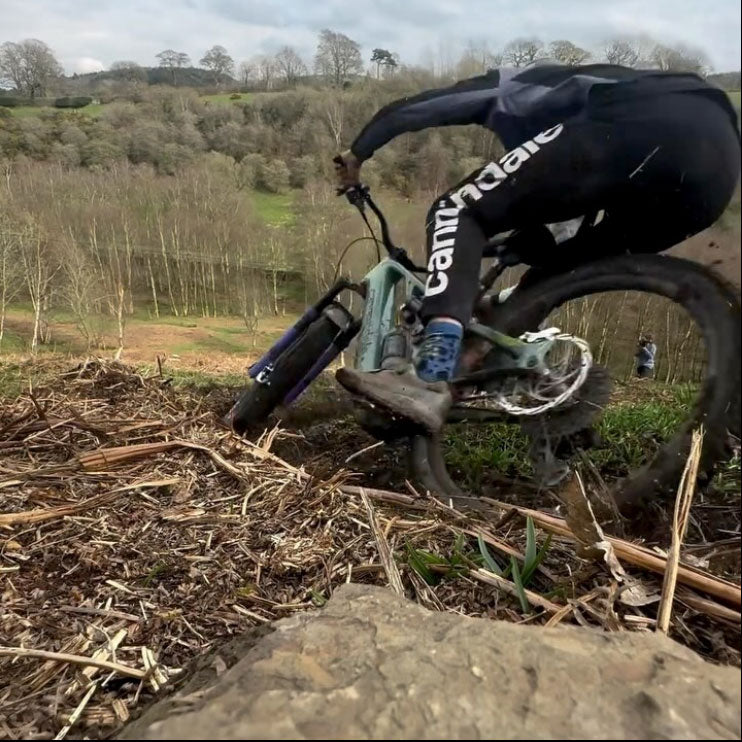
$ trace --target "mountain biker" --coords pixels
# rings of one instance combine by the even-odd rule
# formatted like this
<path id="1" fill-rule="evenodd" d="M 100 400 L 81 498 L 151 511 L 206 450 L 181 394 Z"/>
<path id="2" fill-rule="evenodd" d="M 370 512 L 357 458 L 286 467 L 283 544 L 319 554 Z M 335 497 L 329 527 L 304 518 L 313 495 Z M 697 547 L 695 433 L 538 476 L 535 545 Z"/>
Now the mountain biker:
<path id="1" fill-rule="evenodd" d="M 433 432 L 441 429 L 452 400 L 448 385 L 458 366 L 464 330 L 471 318 L 478 285 L 483 245 L 491 235 L 538 224 L 554 225 L 582 218 L 586 227 L 560 245 L 552 239 L 536 258 L 554 270 L 569 268 L 565 256 L 583 262 L 613 253 L 662 251 L 711 225 L 723 212 L 733 194 L 739 176 L 740 144 L 736 114 L 725 94 L 694 74 L 667 73 L 600 64 L 571 67 L 548 63 L 519 70 L 502 69 L 393 102 L 378 111 L 335 165 L 340 185 L 346 189 L 359 184 L 361 166 L 375 151 L 400 134 L 439 126 L 477 124 L 497 133 L 508 153 L 475 171 L 434 201 L 427 216 L 428 274 L 422 312 L 426 328 L 415 367 L 366 373 L 347 368 L 337 371 L 338 382 L 350 390 Z"/>

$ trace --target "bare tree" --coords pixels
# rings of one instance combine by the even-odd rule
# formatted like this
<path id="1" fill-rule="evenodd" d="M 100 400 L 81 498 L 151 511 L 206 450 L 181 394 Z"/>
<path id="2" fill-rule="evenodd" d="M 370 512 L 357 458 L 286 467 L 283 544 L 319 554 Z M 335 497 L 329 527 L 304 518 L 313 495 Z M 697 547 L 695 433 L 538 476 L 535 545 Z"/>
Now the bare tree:
<path id="1" fill-rule="evenodd" d="M 4 333 L 7 308 L 9 304 L 19 292 L 22 284 L 23 273 L 20 258 L 19 238 L 17 230 L 7 217 L 0 214 L 0 349 L 1 351 Z"/>
<path id="2" fill-rule="evenodd" d="M 330 80 L 334 85 L 339 86 L 347 79 L 349 75 L 361 73 L 363 68 L 359 44 L 345 35 L 325 28 L 320 33 L 315 59 L 315 70 Z"/>
<path id="3" fill-rule="evenodd" d="M 606 61 L 610 64 L 628 67 L 635 67 L 641 62 L 641 49 L 640 45 L 636 40 L 615 38 L 608 40 L 605 44 L 603 52 Z"/>
<path id="4" fill-rule="evenodd" d="M 32 354 L 37 353 L 39 343 L 43 340 L 43 326 L 45 322 L 44 314 L 48 307 L 53 279 L 59 268 L 53 253 L 43 239 L 40 229 L 35 224 L 28 224 L 21 233 L 19 243 L 22 264 L 27 288 L 34 312 L 34 321 L 31 349 Z"/>
<path id="5" fill-rule="evenodd" d="M 517 68 L 526 66 L 532 63 L 543 54 L 543 44 L 538 38 L 519 38 L 508 43 L 504 49 L 503 54 L 503 61 Z"/>
<path id="6" fill-rule="evenodd" d="M 557 40 L 550 43 L 550 55 L 556 60 L 564 64 L 573 66 L 583 64 L 590 56 L 590 52 L 577 46 L 569 40 Z"/>
<path id="7" fill-rule="evenodd" d="M 0 78 L 7 80 L 12 83 L 19 92 L 32 98 L 44 95 L 51 83 L 62 75 L 63 71 L 52 51 L 44 42 L 36 39 L 27 39 L 18 43 L 6 42 L 0 46 Z"/>
<path id="8" fill-rule="evenodd" d="M 262 250 L 262 261 L 270 278 L 269 305 L 274 315 L 278 316 L 280 312 L 279 307 L 279 276 L 287 271 L 287 245 L 278 229 L 272 227 L 267 230 L 265 238 L 261 240 Z"/>
<path id="9" fill-rule="evenodd" d="M 171 274 L 169 257 L 166 238 L 163 224 L 160 213 L 157 217 L 157 226 L 160 244 L 160 248 L 165 276 L 167 292 L 171 311 L 175 317 L 179 316 L 179 310 L 174 297 L 173 286 L 173 282 Z"/>
<path id="10" fill-rule="evenodd" d="M 682 45 L 668 46 L 657 43 L 651 51 L 650 58 L 652 65 L 663 71 L 680 72 L 686 72 L 704 75 L 711 69 L 708 58 L 703 50 Z"/>
<path id="11" fill-rule="evenodd" d="M 247 60 L 241 62 L 238 68 L 238 78 L 243 86 L 247 86 L 255 74 L 256 72 L 256 68 L 255 59 Z"/>
<path id="12" fill-rule="evenodd" d="M 177 84 L 176 77 L 176 70 L 189 65 L 190 63 L 190 57 L 185 53 L 176 51 L 171 49 L 167 49 L 155 55 L 159 62 L 159 66 L 171 70 L 173 86 Z"/>
<path id="13" fill-rule="evenodd" d="M 277 72 L 285 81 L 288 86 L 295 85 L 299 77 L 306 74 L 307 70 L 306 66 L 299 54 L 291 46 L 284 46 L 279 50 L 274 59 L 275 65 Z"/>
<path id="14" fill-rule="evenodd" d="M 347 98 L 343 95 L 341 91 L 328 91 L 327 94 L 317 98 L 313 103 L 313 113 L 317 120 L 325 121 L 328 132 L 332 138 L 334 149 L 342 149 L 343 135 L 346 122 L 346 113 Z"/>
<path id="15" fill-rule="evenodd" d="M 237 297 L 239 309 L 247 330 L 252 336 L 253 348 L 257 341 L 257 333 L 261 311 L 259 296 L 254 274 L 249 267 L 252 256 L 242 247 L 237 254 Z"/>
<path id="16" fill-rule="evenodd" d="M 118 345 L 115 357 L 119 360 L 124 348 L 126 317 L 126 309 L 131 289 L 131 246 L 129 226 L 124 222 L 121 229 L 124 238 L 123 244 L 116 231 L 112 226 L 109 240 L 102 241 L 99 239 L 97 226 L 94 220 L 89 229 L 89 240 L 91 251 L 97 263 L 100 274 L 99 279 L 107 291 L 105 295 L 110 314 L 116 318 L 117 325 Z"/>
<path id="17" fill-rule="evenodd" d="M 75 318 L 77 329 L 86 341 L 88 350 L 95 345 L 100 345 L 103 333 L 102 317 L 99 311 L 99 304 L 105 298 L 101 293 L 102 282 L 89 255 L 77 241 L 72 229 L 64 244 L 64 258 L 62 262 L 62 271 L 64 280 L 61 290 L 61 296 Z"/>
<path id="18" fill-rule="evenodd" d="M 261 83 L 264 90 L 268 90 L 272 88 L 277 71 L 276 61 L 273 57 L 266 55 L 260 55 L 250 60 L 256 71 L 257 76 Z"/>
<path id="19" fill-rule="evenodd" d="M 223 77 L 232 75 L 234 71 L 234 61 L 223 46 L 215 45 L 205 53 L 204 57 L 201 58 L 200 64 L 212 71 L 217 86 Z"/>

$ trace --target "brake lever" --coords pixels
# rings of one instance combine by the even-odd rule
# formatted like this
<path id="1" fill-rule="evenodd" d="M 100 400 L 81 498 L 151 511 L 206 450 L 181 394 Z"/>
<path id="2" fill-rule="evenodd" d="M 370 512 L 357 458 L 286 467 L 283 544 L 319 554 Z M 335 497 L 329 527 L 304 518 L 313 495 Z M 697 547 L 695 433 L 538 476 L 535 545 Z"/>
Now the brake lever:
<path id="1" fill-rule="evenodd" d="M 344 187 L 340 187 L 336 189 L 336 196 L 345 196 L 349 203 L 363 212 L 369 195 L 369 190 L 368 186 L 360 184 L 356 186 Z"/>

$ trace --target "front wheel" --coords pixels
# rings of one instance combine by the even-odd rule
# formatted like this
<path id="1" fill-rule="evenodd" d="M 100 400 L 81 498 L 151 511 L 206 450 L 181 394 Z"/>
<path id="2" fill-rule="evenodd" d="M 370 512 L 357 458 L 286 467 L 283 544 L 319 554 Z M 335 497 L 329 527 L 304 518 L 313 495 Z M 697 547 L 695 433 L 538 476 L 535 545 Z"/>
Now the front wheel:
<path id="1" fill-rule="evenodd" d="M 513 336 L 538 329 L 555 311 L 574 300 L 606 292 L 637 292 L 664 297 L 683 309 L 695 325 L 705 348 L 705 375 L 699 386 L 695 402 L 685 420 L 674 433 L 658 447 L 651 459 L 616 484 L 613 489 L 618 504 L 628 510 L 660 494 L 675 491 L 688 455 L 691 432 L 703 423 L 705 432 L 702 468 L 707 471 L 724 455 L 732 416 L 738 412 L 740 377 L 740 306 L 735 294 L 720 278 L 704 267 L 686 260 L 659 255 L 624 255 L 582 265 L 561 274 L 539 278 L 525 288 L 517 291 L 502 305 L 497 307 L 494 321 L 497 329 Z M 452 495 L 456 489 L 446 472 L 442 447 L 436 441 L 426 440 L 424 446 L 419 440 L 412 451 L 425 449 L 429 472 L 434 472 L 441 494 Z"/>

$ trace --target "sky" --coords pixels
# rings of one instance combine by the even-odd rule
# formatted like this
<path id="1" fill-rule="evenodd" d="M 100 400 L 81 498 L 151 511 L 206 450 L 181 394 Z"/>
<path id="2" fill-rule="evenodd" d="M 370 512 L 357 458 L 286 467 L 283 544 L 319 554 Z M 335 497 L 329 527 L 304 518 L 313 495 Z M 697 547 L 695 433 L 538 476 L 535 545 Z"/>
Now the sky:
<path id="1" fill-rule="evenodd" d="M 599 48 L 602 41 L 610 36 L 646 34 L 666 43 L 686 43 L 705 49 L 716 71 L 740 70 L 740 0 L 525 0 L 0 0 L 0 42 L 37 38 L 49 44 L 68 73 L 101 70 L 117 60 L 132 60 L 146 66 L 156 64 L 155 55 L 167 47 L 187 53 L 196 63 L 213 44 L 222 44 L 237 62 L 261 53 L 270 53 L 287 44 L 295 47 L 309 62 L 313 56 L 318 31 L 326 27 L 346 34 L 360 43 L 366 60 L 375 46 L 398 53 L 403 62 L 414 64 L 437 58 L 455 58 L 469 41 L 485 42 L 495 50 L 514 37 L 535 36 L 547 41 L 565 37 L 586 48 Z"/>

